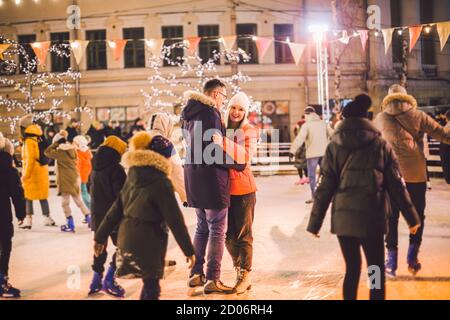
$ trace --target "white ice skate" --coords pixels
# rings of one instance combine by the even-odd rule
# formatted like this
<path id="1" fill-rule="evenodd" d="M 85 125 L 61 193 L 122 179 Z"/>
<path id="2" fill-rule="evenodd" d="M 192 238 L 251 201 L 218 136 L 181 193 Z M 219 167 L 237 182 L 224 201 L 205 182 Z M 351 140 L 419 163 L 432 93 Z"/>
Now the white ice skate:
<path id="1" fill-rule="evenodd" d="M 49 216 L 46 216 L 44 219 L 44 226 L 56 226 L 56 224 L 54 220 Z"/>
<path id="2" fill-rule="evenodd" d="M 20 229 L 24 229 L 29 230 L 32 228 L 32 217 L 31 215 L 27 215 L 22 224 L 20 225 L 19 226 Z"/>

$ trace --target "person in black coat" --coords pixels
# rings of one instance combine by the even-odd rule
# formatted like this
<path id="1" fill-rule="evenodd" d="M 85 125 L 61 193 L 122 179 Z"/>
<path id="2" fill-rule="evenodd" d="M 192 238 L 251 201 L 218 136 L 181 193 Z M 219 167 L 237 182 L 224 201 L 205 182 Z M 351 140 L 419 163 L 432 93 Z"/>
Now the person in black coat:
<path id="1" fill-rule="evenodd" d="M 13 160 L 14 148 L 10 141 L 0 134 L 0 181 L 3 183 L 0 183 L 0 298 L 15 298 L 20 297 L 20 291 L 9 284 L 8 280 L 9 262 L 11 253 L 14 230 L 12 220 L 12 216 L 11 199 L 14 206 L 16 216 L 20 224 L 26 216 L 25 209 L 25 203 L 24 192 L 17 169 L 13 167 Z"/>
<path id="2" fill-rule="evenodd" d="M 109 136 L 100 147 L 94 156 L 92 162 L 93 169 L 89 179 L 88 187 L 89 187 L 91 199 L 91 229 L 95 232 L 102 222 L 106 214 L 117 198 L 126 180 L 126 174 L 124 169 L 121 165 L 121 156 L 125 153 L 127 146 L 125 142 L 114 136 Z M 116 270 L 116 253 L 112 258 L 110 266 L 103 281 L 104 265 L 107 259 L 107 253 L 105 249 L 100 256 L 94 256 L 92 268 L 94 272 L 89 294 L 93 294 L 103 289 L 107 293 L 119 297 L 123 297 L 125 293 L 123 289 L 115 281 L 114 274 Z M 111 233 L 110 238 L 114 246 L 117 246 L 117 230 Z"/>
<path id="3" fill-rule="evenodd" d="M 194 242 L 196 253 L 196 263 L 190 276 L 189 286 L 193 288 L 203 286 L 205 293 L 222 293 L 229 294 L 234 292 L 233 288 L 224 285 L 220 280 L 221 261 L 223 254 L 228 211 L 230 204 L 230 190 L 229 169 L 233 167 L 242 171 L 246 165 L 236 166 L 231 158 L 224 153 L 222 149 L 215 145 L 212 140 L 212 135 L 218 133 L 223 136 L 225 128 L 221 118 L 220 110 L 226 98 L 226 87 L 219 79 L 214 79 L 207 82 L 204 87 L 204 94 L 190 90 L 184 94 L 188 101 L 182 113 L 183 127 L 183 132 L 187 145 L 184 173 L 188 206 L 196 208 L 197 220 L 197 227 Z M 206 278 L 204 272 L 205 252 L 209 244 Z"/>
<path id="4" fill-rule="evenodd" d="M 317 237 L 322 226 L 329 204 L 333 201 L 331 224 L 331 232 L 338 236 L 339 241 L 346 265 L 346 273 L 343 290 L 344 300 L 356 300 L 357 292 L 361 269 L 361 258 L 360 247 L 363 247 L 369 269 L 369 279 L 371 283 L 370 296 L 371 300 L 380 300 L 385 298 L 384 235 L 387 230 L 387 220 L 390 210 L 389 197 L 401 210 L 410 228 L 410 233 L 416 233 L 420 225 L 420 219 L 402 180 L 397 159 L 390 146 L 381 138 L 381 134 L 367 118 L 367 112 L 373 101 L 366 95 L 360 95 L 345 107 L 343 114 L 345 119 L 335 132 L 329 145 L 321 166 L 321 174 L 319 184 L 314 195 L 314 202 L 307 230 Z"/>
<path id="5" fill-rule="evenodd" d="M 450 144 L 441 143 L 440 148 L 440 153 L 442 164 L 443 171 L 446 182 L 450 185 Z M 450 110 L 448 110 L 445 115 L 446 120 L 447 122 L 445 126 L 450 128 Z"/>
<path id="6" fill-rule="evenodd" d="M 100 145 L 104 142 L 105 138 L 105 137 L 103 129 L 103 124 L 97 121 L 93 121 L 90 127 L 87 132 L 87 135 L 91 138 L 90 147 L 93 151 L 94 150 L 100 147 Z"/>
<path id="7" fill-rule="evenodd" d="M 160 290 L 159 280 L 164 276 L 164 263 L 168 242 L 168 229 L 172 231 L 175 239 L 192 266 L 195 259 L 193 246 L 181 211 L 176 200 L 173 187 L 169 177 L 171 165 L 168 159 L 174 152 L 173 144 L 161 135 L 153 136 L 146 132 L 139 132 L 130 140 L 130 151 L 123 156 L 123 163 L 129 170 L 128 177 L 122 190 L 95 233 L 95 250 L 98 255 L 104 250 L 104 244 L 109 235 L 119 226 L 118 237 L 117 273 L 118 277 L 135 278 L 141 278 L 144 284 L 141 295 L 141 300 L 159 300 Z"/>
<path id="8" fill-rule="evenodd" d="M 80 134 L 79 130 L 80 124 L 77 119 L 71 119 L 70 122 L 69 126 L 66 129 L 67 133 L 68 131 L 68 136 L 67 140 L 71 143 L 72 143 L 74 138 Z"/>

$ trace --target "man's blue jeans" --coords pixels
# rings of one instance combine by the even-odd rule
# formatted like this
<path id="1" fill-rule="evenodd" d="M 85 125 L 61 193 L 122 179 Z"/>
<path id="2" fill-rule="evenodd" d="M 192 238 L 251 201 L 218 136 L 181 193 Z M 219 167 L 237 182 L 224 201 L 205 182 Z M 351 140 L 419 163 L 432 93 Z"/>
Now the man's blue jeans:
<path id="1" fill-rule="evenodd" d="M 313 197 L 316 189 L 316 172 L 317 166 L 319 166 L 322 159 L 322 157 L 315 157 L 317 158 L 313 158 L 307 159 L 307 165 L 308 177 L 310 182 L 310 186 L 312 194 L 312 198 Z"/>
<path id="2" fill-rule="evenodd" d="M 196 262 L 192 270 L 192 274 L 204 274 L 204 270 L 205 256 L 207 251 L 207 265 L 206 280 L 220 280 L 221 265 L 225 244 L 225 240 L 227 228 L 228 212 L 228 208 L 224 209 L 196 209 L 197 219 L 197 227 L 194 239 L 194 245 L 196 260 Z"/>

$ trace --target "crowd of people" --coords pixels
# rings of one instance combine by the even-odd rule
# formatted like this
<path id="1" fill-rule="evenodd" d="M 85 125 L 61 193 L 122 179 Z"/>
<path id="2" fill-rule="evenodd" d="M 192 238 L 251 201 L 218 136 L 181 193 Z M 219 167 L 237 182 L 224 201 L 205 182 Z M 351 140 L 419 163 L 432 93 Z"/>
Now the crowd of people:
<path id="1" fill-rule="evenodd" d="M 171 138 L 175 126 L 166 113 L 154 113 L 146 124 L 139 118 L 125 137 L 117 123 L 105 126 L 95 120 L 85 135 L 80 134 L 80 123 L 72 119 L 66 130 L 42 129 L 29 115 L 21 120 L 22 164 L 21 177 L 13 164 L 14 146 L 0 134 L 0 167 L 1 171 L 0 200 L 3 210 L 0 216 L 0 297 L 20 297 L 20 291 L 8 283 L 8 270 L 13 233 L 11 200 L 21 229 L 30 230 L 33 224 L 33 202 L 40 202 L 45 226 L 56 226 L 49 209 L 49 163 L 55 162 L 58 194 L 66 221 L 60 228 L 62 232 L 74 233 L 76 229 L 70 205 L 71 198 L 84 217 L 83 222 L 94 231 L 92 278 L 89 295 L 104 292 L 115 297 L 125 297 L 125 290 L 116 281 L 116 277 L 142 279 L 141 300 L 158 300 L 161 294 L 160 279 L 164 276 L 169 229 L 185 255 L 190 269 L 187 285 L 191 293 L 200 288 L 206 294 L 242 294 L 252 288 L 253 232 L 257 188 L 250 164 L 257 148 L 259 130 L 247 121 L 251 101 L 243 91 L 233 95 L 224 110 L 227 93 L 225 84 L 216 78 L 205 83 L 203 92 L 186 91 L 187 103 L 182 113 L 182 125 L 186 148 L 186 160 L 183 164 Z M 359 95 L 344 107 L 341 114 L 327 124 L 312 107 L 307 107 L 291 149 L 300 177 L 299 184 L 311 184 L 311 198 L 306 202 L 313 204 L 307 230 L 318 238 L 328 207 L 332 201 L 332 233 L 337 235 L 346 266 L 343 294 L 344 299 L 356 299 L 361 269 L 361 246 L 368 264 L 379 268 L 381 285 L 370 289 L 370 298 L 385 299 L 385 275 L 394 279 L 397 268 L 398 224 L 400 211 L 408 223 L 410 236 L 407 264 L 411 273 L 416 274 L 422 269 L 418 257 L 424 231 L 427 182 L 426 160 L 423 139 L 425 133 L 442 143 L 441 151 L 445 174 L 449 185 L 450 111 L 445 128 L 417 108 L 417 101 L 402 87 L 394 84 L 384 100 L 381 113 L 371 122 L 367 113 L 373 102 L 368 95 Z M 230 254 L 236 274 L 235 284 L 228 286 L 221 281 L 222 260 L 225 250 Z M 196 209 L 197 225 L 193 240 L 189 234 L 179 204 Z M 109 239 L 116 248 L 105 275 Z"/>

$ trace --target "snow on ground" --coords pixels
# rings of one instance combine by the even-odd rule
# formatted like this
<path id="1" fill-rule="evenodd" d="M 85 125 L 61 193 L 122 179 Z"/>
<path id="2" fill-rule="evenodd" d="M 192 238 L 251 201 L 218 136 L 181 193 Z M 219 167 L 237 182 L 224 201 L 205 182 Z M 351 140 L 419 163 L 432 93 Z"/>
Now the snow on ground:
<path id="1" fill-rule="evenodd" d="M 204 296 L 198 292 L 188 297 L 186 286 L 188 271 L 183 254 L 171 237 L 167 257 L 177 261 L 177 266 L 166 273 L 166 279 L 162 281 L 162 299 L 279 299 L 340 299 L 344 267 L 336 237 L 330 234 L 329 215 L 326 220 L 320 239 L 315 239 L 305 231 L 308 220 L 310 206 L 303 204 L 310 194 L 309 186 L 295 186 L 296 176 L 257 177 L 258 192 L 254 226 L 254 256 L 253 287 L 251 291 L 243 295 L 222 296 L 218 295 Z M 24 299 L 114 299 L 102 293 L 91 297 L 87 296 L 91 275 L 93 235 L 86 226 L 81 224 L 82 214 L 74 208 L 74 215 L 78 231 L 74 234 L 63 234 L 55 227 L 43 227 L 39 204 L 35 203 L 34 227 L 31 231 L 16 230 L 10 267 L 11 282 L 22 291 Z M 409 276 L 406 265 L 406 254 L 408 238 L 407 226 L 402 220 L 400 224 L 399 280 L 387 282 L 387 299 L 450 299 L 450 189 L 440 180 L 433 180 L 433 191 L 428 193 L 427 219 L 423 246 L 420 254 L 423 270 L 416 278 Z M 139 299 L 141 280 L 117 280 L 127 290 L 126 299 Z M 231 286 L 235 276 L 229 254 L 225 251 L 222 267 L 222 280 Z M 65 221 L 57 194 L 52 188 L 50 202 L 52 215 L 59 225 Z M 182 208 L 191 236 L 195 229 L 195 211 Z M 368 291 L 363 273 L 360 284 L 359 299 L 368 299 Z M 109 253 L 114 249 L 110 246 Z"/>

